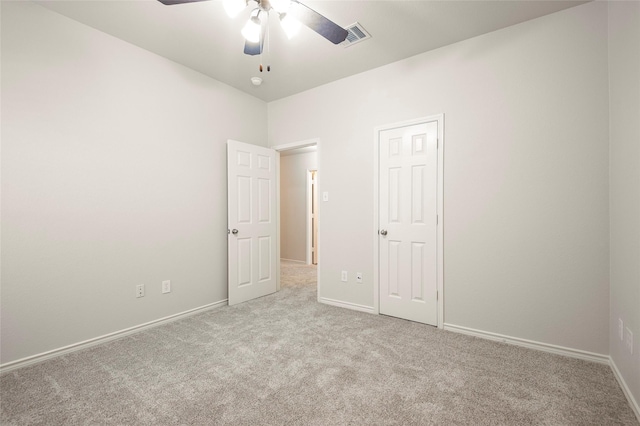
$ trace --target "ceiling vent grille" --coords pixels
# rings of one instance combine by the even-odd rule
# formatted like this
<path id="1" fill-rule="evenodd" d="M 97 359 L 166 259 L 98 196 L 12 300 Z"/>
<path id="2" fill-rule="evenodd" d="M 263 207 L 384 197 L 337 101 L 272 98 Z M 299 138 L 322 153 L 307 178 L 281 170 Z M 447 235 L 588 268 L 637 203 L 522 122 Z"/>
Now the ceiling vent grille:
<path id="1" fill-rule="evenodd" d="M 345 28 L 348 32 L 347 38 L 341 43 L 344 47 L 348 47 L 363 41 L 371 38 L 371 36 L 364 28 L 360 23 L 357 22 Z"/>

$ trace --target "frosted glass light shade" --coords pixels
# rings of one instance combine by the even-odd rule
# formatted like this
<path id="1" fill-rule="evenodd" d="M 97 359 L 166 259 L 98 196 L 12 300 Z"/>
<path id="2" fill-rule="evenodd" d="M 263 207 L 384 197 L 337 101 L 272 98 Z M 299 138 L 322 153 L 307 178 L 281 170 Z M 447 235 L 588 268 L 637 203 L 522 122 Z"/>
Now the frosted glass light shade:
<path id="1" fill-rule="evenodd" d="M 247 5 L 246 0 L 225 0 L 223 4 L 226 12 L 230 18 L 235 18 Z"/>
<path id="2" fill-rule="evenodd" d="M 241 33 L 246 40 L 253 43 L 258 43 L 260 35 L 261 25 L 260 21 L 258 17 L 251 17 L 242 29 Z"/>
<path id="3" fill-rule="evenodd" d="M 276 10 L 279 14 L 283 14 L 287 12 L 291 4 L 291 0 L 270 0 L 270 4 L 273 9 Z"/>
<path id="4" fill-rule="evenodd" d="M 281 25 L 287 36 L 290 39 L 296 35 L 301 27 L 301 23 L 295 18 L 288 14 L 282 14 L 280 18 Z"/>

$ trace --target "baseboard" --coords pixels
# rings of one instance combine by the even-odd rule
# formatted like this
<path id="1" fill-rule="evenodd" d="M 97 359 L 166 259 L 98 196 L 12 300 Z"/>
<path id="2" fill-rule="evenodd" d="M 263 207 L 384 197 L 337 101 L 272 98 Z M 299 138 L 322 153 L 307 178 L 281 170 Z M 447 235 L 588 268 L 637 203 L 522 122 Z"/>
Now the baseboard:
<path id="1" fill-rule="evenodd" d="M 343 308 L 349 309 L 372 314 L 375 312 L 373 307 L 356 304 L 322 297 L 319 297 L 318 300 L 321 303 Z"/>
<path id="2" fill-rule="evenodd" d="M 60 356 L 118 339 L 154 327 L 191 316 L 209 310 L 224 306 L 228 304 L 228 299 L 219 301 L 152 321 L 125 329 L 63 347 L 13 361 L 0 365 L 0 374 L 41 362 Z"/>
<path id="3" fill-rule="evenodd" d="M 610 366 L 613 372 L 615 377 L 623 391 L 638 421 L 640 422 L 640 406 L 634 397 L 626 383 L 613 359 L 609 357 Z"/>
<path id="4" fill-rule="evenodd" d="M 303 264 L 301 265 L 305 265 L 308 263 L 305 261 L 297 260 L 282 258 L 279 260 L 284 261 L 296 263 Z"/>
<path id="5" fill-rule="evenodd" d="M 599 354 L 591 352 L 554 345 L 495 333 L 444 323 L 444 330 L 460 333 L 482 338 L 528 348 L 542 351 L 571 357 L 603 364 L 610 365 L 610 359 L 608 355 Z"/>

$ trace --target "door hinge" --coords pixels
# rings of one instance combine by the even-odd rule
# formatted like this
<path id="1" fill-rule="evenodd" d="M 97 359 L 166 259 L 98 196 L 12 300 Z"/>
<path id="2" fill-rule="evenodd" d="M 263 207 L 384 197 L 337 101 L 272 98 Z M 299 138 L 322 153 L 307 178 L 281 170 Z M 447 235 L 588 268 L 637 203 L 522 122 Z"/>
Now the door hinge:
<path id="1" fill-rule="evenodd" d="M 440 292 L 436 291 L 436 300 L 439 300 L 439 293 Z"/>

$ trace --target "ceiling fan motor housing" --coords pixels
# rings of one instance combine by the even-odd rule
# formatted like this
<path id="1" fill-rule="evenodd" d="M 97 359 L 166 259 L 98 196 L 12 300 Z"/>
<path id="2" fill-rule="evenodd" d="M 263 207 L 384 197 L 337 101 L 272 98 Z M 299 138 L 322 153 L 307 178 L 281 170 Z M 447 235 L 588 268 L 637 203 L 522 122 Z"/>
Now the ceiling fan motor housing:
<path id="1" fill-rule="evenodd" d="M 253 0 L 256 1 L 258 3 L 258 7 L 262 10 L 267 12 L 272 8 L 269 0 Z"/>

